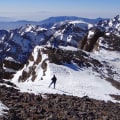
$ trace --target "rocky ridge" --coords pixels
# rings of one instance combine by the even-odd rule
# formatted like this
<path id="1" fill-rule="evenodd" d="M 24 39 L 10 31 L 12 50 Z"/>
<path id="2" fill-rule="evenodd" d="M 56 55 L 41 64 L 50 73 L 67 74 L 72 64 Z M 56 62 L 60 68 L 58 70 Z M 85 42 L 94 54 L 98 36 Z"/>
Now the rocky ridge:
<path id="1" fill-rule="evenodd" d="M 120 104 L 116 103 L 108 102 L 100 101 L 88 98 L 89 97 L 85 96 L 82 98 L 70 96 L 54 94 L 37 95 L 26 93 L 20 93 L 19 90 L 16 89 L 11 86 L 12 87 L 7 87 L 4 85 L 0 86 L 0 99 L 4 105 L 5 104 L 9 109 L 10 110 L 4 110 L 4 111 L 8 112 L 3 115 L 5 116 L 0 116 L 0 120 L 54 120 L 77 120 L 81 119 L 90 120 L 109 120 L 107 119 L 114 120 L 119 120 L 120 118 L 120 113 L 119 115 L 120 108 Z"/>

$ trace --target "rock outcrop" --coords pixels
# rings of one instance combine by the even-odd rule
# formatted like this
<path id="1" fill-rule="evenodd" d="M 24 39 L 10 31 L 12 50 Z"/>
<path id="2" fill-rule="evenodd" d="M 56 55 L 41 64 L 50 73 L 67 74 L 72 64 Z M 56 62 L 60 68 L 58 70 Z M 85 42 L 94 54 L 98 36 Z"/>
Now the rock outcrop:
<path id="1" fill-rule="evenodd" d="M 12 79 L 14 74 L 23 67 L 23 64 L 20 63 L 16 61 L 12 58 L 8 58 L 6 59 L 2 61 L 1 60 L 1 65 L 0 70 L 1 68 L 0 73 L 1 79 Z"/>
<path id="2" fill-rule="evenodd" d="M 92 28 L 94 29 L 91 29 L 88 33 L 80 42 L 80 49 L 90 52 L 91 52 L 95 49 L 98 50 L 99 44 L 99 38 L 104 36 L 105 32 L 106 31 L 101 31 L 101 29 L 96 28 Z M 91 33 L 92 31 L 92 35 Z"/>

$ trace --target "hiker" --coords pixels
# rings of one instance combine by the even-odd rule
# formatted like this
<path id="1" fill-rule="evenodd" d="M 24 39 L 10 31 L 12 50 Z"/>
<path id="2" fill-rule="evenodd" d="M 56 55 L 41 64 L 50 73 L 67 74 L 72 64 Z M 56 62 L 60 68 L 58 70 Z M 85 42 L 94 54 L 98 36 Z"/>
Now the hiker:
<path id="1" fill-rule="evenodd" d="M 56 81 L 57 79 L 55 75 L 51 78 L 52 81 L 49 86 L 49 89 L 51 85 L 54 84 L 54 88 L 55 90 Z"/>

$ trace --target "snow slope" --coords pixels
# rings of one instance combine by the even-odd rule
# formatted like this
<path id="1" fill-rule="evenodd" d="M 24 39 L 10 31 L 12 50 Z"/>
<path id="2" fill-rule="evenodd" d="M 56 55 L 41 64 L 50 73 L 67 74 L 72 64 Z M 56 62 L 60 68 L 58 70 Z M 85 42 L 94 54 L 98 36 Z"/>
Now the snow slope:
<path id="1" fill-rule="evenodd" d="M 107 46 L 104 45 L 100 42 L 100 46 L 99 51 L 97 51 L 93 53 L 91 53 L 91 56 L 96 59 L 98 60 L 102 63 L 106 62 L 105 65 L 109 65 L 109 67 L 111 67 L 113 74 L 110 74 L 110 77 L 114 79 L 116 81 L 120 82 L 120 73 L 119 75 L 120 71 L 120 57 L 119 53 L 120 55 L 119 51 L 110 51 L 106 49 L 103 48 L 103 46 L 107 48 L 109 46 L 105 45 Z M 106 68 L 102 71 L 104 75 L 109 75 L 105 73 L 107 73 Z M 101 41 L 105 39 L 101 38 L 100 37 L 100 41 Z"/>
<path id="2" fill-rule="evenodd" d="M 36 94 L 52 93 L 64 94 L 76 96 L 82 97 L 83 96 L 90 96 L 88 97 L 106 101 L 110 100 L 116 102 L 108 95 L 111 94 L 119 94 L 120 96 L 120 90 L 118 90 L 115 88 L 108 82 L 103 79 L 100 78 L 98 74 L 92 71 L 92 69 L 79 69 L 78 67 L 78 71 L 75 71 L 73 68 L 77 66 L 67 65 L 66 63 L 66 66 L 61 66 L 53 64 L 49 64 L 49 69 L 47 72 L 47 76 L 44 77 L 42 81 L 39 76 L 35 82 L 27 81 L 23 83 L 18 83 L 14 78 L 13 82 L 17 84 L 22 92 L 31 92 Z M 54 73 L 55 74 L 56 74 L 58 81 L 57 79 L 56 89 L 48 88 L 49 85 L 51 81 L 50 79 Z M 38 74 L 40 74 L 40 71 L 38 71 Z"/>
<path id="3" fill-rule="evenodd" d="M 95 99 L 108 101 L 109 100 L 115 102 L 117 101 L 110 97 L 110 94 L 120 95 L 120 90 L 117 89 L 111 85 L 112 84 L 108 82 L 104 79 L 100 77 L 100 74 L 94 71 L 93 71 L 92 67 L 86 68 L 81 68 L 74 63 L 61 65 L 58 65 L 51 63 L 48 62 L 48 68 L 47 66 L 46 76 L 42 76 L 41 63 L 39 63 L 36 69 L 37 77 L 33 83 L 31 80 L 31 78 L 27 79 L 28 80 L 23 83 L 24 82 L 18 82 L 18 77 L 21 75 L 24 68 L 21 70 L 17 72 L 12 81 L 18 86 L 22 93 L 23 92 L 28 92 L 38 94 L 53 93 L 64 94 L 82 97 L 87 95 L 88 96 Z M 49 85 L 51 81 L 51 77 L 53 76 L 54 73 L 57 77 L 57 79 L 56 90 L 55 88 L 54 90 L 52 85 L 51 88 L 48 88 Z M 99 54 L 100 56 L 99 52 L 98 54 L 96 53 L 96 59 L 110 61 L 112 60 L 108 58 L 105 58 L 104 56 L 109 53 L 102 53 L 100 57 Z M 34 51 L 34 57 L 36 58 L 37 55 L 35 54 L 38 53 Z M 44 56 L 41 58 L 46 58 L 48 57 L 43 55 L 45 54 L 41 55 Z M 30 62 L 30 66 L 28 67 L 32 66 L 32 64 L 34 63 Z M 90 53 L 92 57 L 94 55 Z M 41 80 L 41 77 L 43 77 L 43 80 Z M 118 65 L 114 66 L 117 67 L 117 66 Z M 38 46 L 37 48 L 39 48 Z M 67 49 L 69 49 L 68 47 Z M 71 47 L 70 49 L 72 49 Z M 120 68 L 119 69 L 120 71 Z"/>

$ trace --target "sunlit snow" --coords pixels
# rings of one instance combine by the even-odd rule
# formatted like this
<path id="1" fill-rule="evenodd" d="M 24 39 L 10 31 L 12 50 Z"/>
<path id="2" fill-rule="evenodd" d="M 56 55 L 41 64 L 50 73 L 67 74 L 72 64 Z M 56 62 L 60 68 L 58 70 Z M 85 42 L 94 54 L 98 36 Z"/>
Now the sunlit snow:
<path id="1" fill-rule="evenodd" d="M 43 76 L 43 80 L 41 80 L 42 72 L 38 69 L 37 75 L 39 76 L 36 80 L 35 82 L 31 82 L 31 80 L 29 80 L 23 83 L 18 83 L 17 78 L 18 75 L 19 77 L 20 71 L 16 75 L 13 80 L 13 82 L 17 84 L 22 92 L 31 92 L 36 94 L 53 93 L 65 94 L 70 95 L 82 97 L 83 96 L 90 96 L 88 97 L 106 101 L 111 100 L 115 102 L 109 95 L 110 94 L 120 94 L 120 91 L 115 88 L 108 82 L 103 79 L 101 79 L 97 73 L 93 72 L 91 68 L 87 69 L 81 68 L 81 69 L 74 65 L 68 64 L 64 65 L 49 64 L 49 66 L 45 76 Z M 51 81 L 51 76 L 52 78 L 53 74 L 55 74 L 57 78 L 57 80 L 56 89 L 53 89 L 53 85 L 51 88 L 48 87 Z"/>

